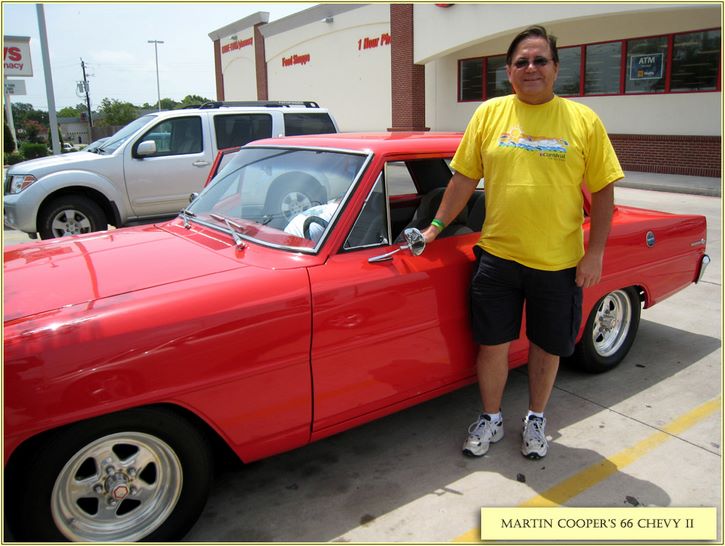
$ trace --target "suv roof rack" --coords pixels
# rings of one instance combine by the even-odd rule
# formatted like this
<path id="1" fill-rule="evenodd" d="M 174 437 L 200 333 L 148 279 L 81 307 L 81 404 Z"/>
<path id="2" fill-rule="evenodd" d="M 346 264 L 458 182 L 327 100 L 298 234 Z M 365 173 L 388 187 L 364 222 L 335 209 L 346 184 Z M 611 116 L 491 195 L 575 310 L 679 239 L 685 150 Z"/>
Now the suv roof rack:
<path id="1" fill-rule="evenodd" d="M 271 101 L 214 101 L 205 103 L 198 107 L 201 109 L 213 109 L 227 106 L 248 107 L 285 107 L 302 106 L 308 108 L 320 108 L 317 102 L 311 101 Z"/>

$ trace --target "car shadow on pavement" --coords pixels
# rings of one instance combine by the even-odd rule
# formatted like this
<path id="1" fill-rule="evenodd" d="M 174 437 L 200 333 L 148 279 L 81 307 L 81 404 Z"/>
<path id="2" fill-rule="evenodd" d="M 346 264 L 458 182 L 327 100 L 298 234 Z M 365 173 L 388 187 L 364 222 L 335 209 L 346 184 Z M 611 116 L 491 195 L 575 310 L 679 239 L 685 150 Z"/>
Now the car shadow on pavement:
<path id="1" fill-rule="evenodd" d="M 370 535 L 359 531 L 382 525 L 374 541 L 421 541 L 396 530 L 385 518 L 386 514 L 416 502 L 450 502 L 449 508 L 415 515 L 434 529 L 435 519 L 464 518 L 462 532 L 480 525 L 480 507 L 515 505 L 537 495 L 544 495 L 555 484 L 595 464 L 612 464 L 605 457 L 612 454 L 599 446 L 574 447 L 557 442 L 559 433 L 657 385 L 692 366 L 719 349 L 721 340 L 642 320 L 640 335 L 624 363 L 606 374 L 595 376 L 562 367 L 553 396 L 548 432 L 553 438 L 547 458 L 533 462 L 519 455 L 521 418 L 527 406 L 526 367 L 512 371 L 505 396 L 506 435 L 485 457 L 474 459 L 462 457 L 460 449 L 467 425 L 475 419 L 480 403 L 475 384 L 409 409 L 284 454 L 246 465 L 232 465 L 220 470 L 204 513 L 184 540 L 189 541 L 282 542 L 367 541 Z M 618 470 L 611 478 L 617 485 L 593 499 L 582 496 L 589 506 L 624 506 L 645 505 L 668 506 L 671 497 L 661 487 Z M 656 365 L 642 364 L 655 350 L 660 357 Z M 604 447 L 608 444 L 607 434 L 617 434 L 605 428 L 600 433 Z M 453 540 L 456 535 L 430 537 L 430 541 Z M 631 422 L 617 414 L 621 426 L 628 427 Z M 652 432 L 642 423 L 644 436 Z"/>

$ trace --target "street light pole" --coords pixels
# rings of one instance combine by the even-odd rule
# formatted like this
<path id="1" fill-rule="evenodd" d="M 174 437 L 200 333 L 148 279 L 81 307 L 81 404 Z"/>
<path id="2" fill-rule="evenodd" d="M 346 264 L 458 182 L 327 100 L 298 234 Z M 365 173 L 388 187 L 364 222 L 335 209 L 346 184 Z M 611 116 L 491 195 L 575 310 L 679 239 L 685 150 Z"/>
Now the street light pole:
<path id="1" fill-rule="evenodd" d="M 157 86 L 158 106 L 158 110 L 161 111 L 160 94 L 159 74 L 158 65 L 158 55 L 157 44 L 164 44 L 164 41 L 154 40 L 148 40 L 148 43 L 154 43 L 155 55 L 156 72 Z"/>

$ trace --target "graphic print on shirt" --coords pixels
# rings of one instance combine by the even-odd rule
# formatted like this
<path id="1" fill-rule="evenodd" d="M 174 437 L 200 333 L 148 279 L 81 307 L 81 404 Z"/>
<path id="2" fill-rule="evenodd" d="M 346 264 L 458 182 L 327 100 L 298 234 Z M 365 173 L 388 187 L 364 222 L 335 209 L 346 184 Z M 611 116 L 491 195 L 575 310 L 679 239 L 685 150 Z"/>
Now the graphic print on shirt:
<path id="1" fill-rule="evenodd" d="M 532 152 L 538 152 L 541 157 L 565 161 L 569 143 L 565 138 L 554 137 L 532 136 L 523 132 L 520 127 L 516 126 L 506 132 L 502 133 L 499 137 L 498 142 L 499 147 L 508 147 L 521 149 Z"/>

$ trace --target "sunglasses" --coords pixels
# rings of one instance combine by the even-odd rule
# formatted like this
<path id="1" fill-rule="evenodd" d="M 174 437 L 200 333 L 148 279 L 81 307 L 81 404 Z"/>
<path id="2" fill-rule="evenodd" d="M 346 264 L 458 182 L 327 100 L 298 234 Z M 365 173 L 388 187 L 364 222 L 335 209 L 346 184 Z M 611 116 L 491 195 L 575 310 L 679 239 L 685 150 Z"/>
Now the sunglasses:
<path id="1" fill-rule="evenodd" d="M 535 67 L 543 67 L 547 65 L 551 60 L 541 56 L 537 56 L 531 61 L 527 59 L 521 58 L 514 62 L 514 68 L 520 69 L 527 68 L 532 62 Z"/>

